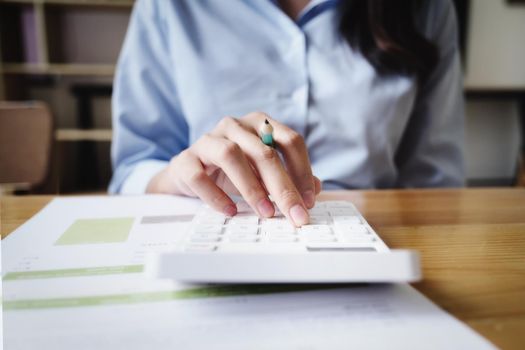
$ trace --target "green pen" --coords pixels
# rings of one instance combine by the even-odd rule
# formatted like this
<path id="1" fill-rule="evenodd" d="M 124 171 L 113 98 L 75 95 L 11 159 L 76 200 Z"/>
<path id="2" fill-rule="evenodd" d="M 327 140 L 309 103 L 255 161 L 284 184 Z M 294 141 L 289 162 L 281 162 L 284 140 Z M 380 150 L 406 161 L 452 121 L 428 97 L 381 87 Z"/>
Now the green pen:
<path id="1" fill-rule="evenodd" d="M 273 128 L 267 119 L 265 119 L 265 121 L 263 125 L 262 125 L 260 129 L 260 133 L 261 139 L 264 144 L 269 146 L 275 149 L 275 145 L 273 137 Z"/>

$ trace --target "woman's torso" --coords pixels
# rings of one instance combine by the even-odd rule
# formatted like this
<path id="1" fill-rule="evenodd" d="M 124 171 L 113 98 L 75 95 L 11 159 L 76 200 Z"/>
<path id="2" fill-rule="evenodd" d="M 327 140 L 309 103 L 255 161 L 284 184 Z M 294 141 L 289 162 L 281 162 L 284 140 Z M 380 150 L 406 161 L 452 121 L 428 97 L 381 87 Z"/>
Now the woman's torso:
<path id="1" fill-rule="evenodd" d="M 397 172 L 394 157 L 412 110 L 417 92 L 415 79 L 401 76 L 380 77 L 364 57 L 349 47 L 338 31 L 337 9 L 333 1 L 308 9 L 295 23 L 271 1 L 254 1 L 176 1 L 164 3 L 166 7 L 164 27 L 166 31 L 178 97 L 189 129 L 190 144 L 209 131 L 226 115 L 238 117 L 253 111 L 263 111 L 301 133 L 305 139 L 314 171 L 324 182 L 325 188 L 378 188 L 395 186 Z"/>

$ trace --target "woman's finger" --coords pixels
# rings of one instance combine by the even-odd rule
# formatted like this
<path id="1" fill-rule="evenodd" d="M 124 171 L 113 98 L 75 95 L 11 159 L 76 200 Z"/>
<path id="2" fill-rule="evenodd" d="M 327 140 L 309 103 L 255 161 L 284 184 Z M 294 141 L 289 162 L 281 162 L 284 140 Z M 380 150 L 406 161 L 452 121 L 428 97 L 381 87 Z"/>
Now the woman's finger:
<path id="1" fill-rule="evenodd" d="M 179 156 L 178 163 L 179 161 L 179 171 L 184 173 L 179 178 L 183 179 L 185 186 L 198 197 L 211 207 L 216 210 L 223 213 L 228 216 L 233 216 L 238 212 L 235 204 L 229 196 L 224 191 L 219 188 L 206 172 L 205 168 L 198 158 L 189 151 L 184 151 Z"/>
<path id="2" fill-rule="evenodd" d="M 264 123 L 265 119 L 268 119 L 274 130 L 273 135 L 274 140 L 283 156 L 286 166 L 290 176 L 300 193 L 307 208 L 312 208 L 315 203 L 315 186 L 309 158 L 306 146 L 303 138 L 300 134 L 283 124 L 271 118 L 267 115 L 263 113 L 252 113 L 243 118 L 241 122 L 245 122 L 256 131 Z"/>
<path id="3" fill-rule="evenodd" d="M 210 176 L 221 189 L 230 196 L 241 196 L 240 192 L 238 190 L 233 184 L 229 178 L 226 175 L 222 169 L 218 169 L 216 175 L 215 173 L 211 175 Z"/>
<path id="4" fill-rule="evenodd" d="M 257 135 L 243 127 L 238 121 L 232 118 L 225 118 L 219 125 L 215 132 L 227 138 L 239 146 L 256 170 L 268 192 L 272 197 L 283 214 L 292 221 L 295 226 L 301 226 L 308 223 L 309 217 L 302 199 L 295 185 L 288 175 L 281 162 L 278 155 L 274 149 L 262 143 L 260 139 Z"/>
<path id="5" fill-rule="evenodd" d="M 240 147 L 235 143 L 225 138 L 218 137 L 211 135 L 204 135 L 195 144 L 192 148 L 200 160 L 207 164 L 212 164 L 222 169 L 222 170 L 237 189 L 247 203 L 262 217 L 271 217 L 275 214 L 273 205 L 268 198 L 268 195 L 259 181 Z"/>

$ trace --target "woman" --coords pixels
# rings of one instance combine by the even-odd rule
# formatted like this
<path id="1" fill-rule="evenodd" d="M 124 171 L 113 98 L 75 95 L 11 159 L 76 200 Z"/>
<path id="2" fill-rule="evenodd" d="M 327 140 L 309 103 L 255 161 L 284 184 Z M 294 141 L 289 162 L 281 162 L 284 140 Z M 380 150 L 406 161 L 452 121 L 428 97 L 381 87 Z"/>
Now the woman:
<path id="1" fill-rule="evenodd" d="M 135 6 L 118 65 L 113 98 L 114 138 L 112 153 L 115 171 L 109 191 L 116 193 L 166 193 L 198 196 L 214 208 L 228 215 L 235 215 L 236 206 L 228 194 L 239 193 L 261 217 L 271 217 L 275 213 L 269 194 L 282 213 L 298 226 L 308 222 L 307 208 L 311 208 L 323 183 L 324 189 L 459 186 L 463 185 L 463 122 L 461 77 L 457 46 L 454 10 L 449 0 L 344 0 L 336 1 L 280 0 L 193 1 L 139 0 Z M 272 124 L 278 152 L 262 143 L 256 131 L 266 118 Z"/>

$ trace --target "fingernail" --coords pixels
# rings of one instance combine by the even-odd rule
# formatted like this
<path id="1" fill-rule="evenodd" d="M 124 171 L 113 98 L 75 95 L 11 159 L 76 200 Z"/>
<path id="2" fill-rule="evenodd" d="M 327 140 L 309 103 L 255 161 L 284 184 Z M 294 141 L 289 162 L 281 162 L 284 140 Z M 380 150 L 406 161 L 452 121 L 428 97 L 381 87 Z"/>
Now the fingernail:
<path id="1" fill-rule="evenodd" d="M 314 206 L 315 200 L 315 196 L 313 191 L 309 190 L 308 190 L 304 192 L 303 191 L 302 196 L 303 200 L 307 208 L 311 208 Z"/>
<path id="2" fill-rule="evenodd" d="M 301 226 L 308 223 L 309 219 L 308 217 L 308 213 L 306 211 L 301 205 L 297 204 L 291 208 L 289 212 L 290 215 L 296 226 Z"/>
<path id="3" fill-rule="evenodd" d="M 257 208 L 260 214 L 264 217 L 272 217 L 274 213 L 274 207 L 272 203 L 266 198 L 260 200 L 257 204 Z"/>
<path id="4" fill-rule="evenodd" d="M 228 216 L 232 216 L 236 215 L 237 211 L 237 209 L 235 205 L 228 204 L 230 205 L 225 206 L 223 210 L 223 213 Z"/>

